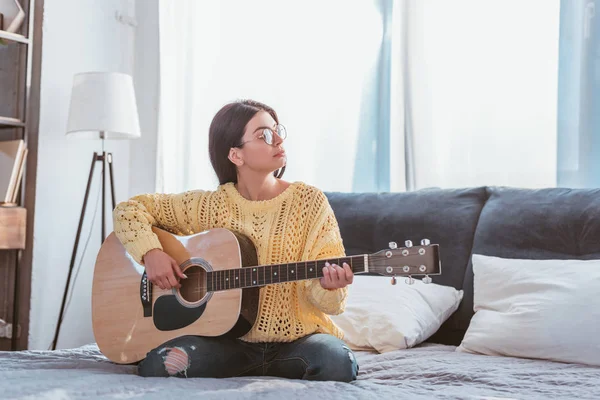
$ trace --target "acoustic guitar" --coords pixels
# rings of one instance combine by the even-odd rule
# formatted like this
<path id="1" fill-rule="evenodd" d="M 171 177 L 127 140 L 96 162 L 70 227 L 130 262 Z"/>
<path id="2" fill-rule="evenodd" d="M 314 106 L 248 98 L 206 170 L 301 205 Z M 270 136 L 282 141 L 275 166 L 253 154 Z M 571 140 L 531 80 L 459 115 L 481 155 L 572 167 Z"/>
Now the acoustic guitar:
<path id="1" fill-rule="evenodd" d="M 184 335 L 241 337 L 249 331 L 255 322 L 259 304 L 259 287 L 267 285 L 323 277 L 322 270 L 326 261 L 340 265 L 346 262 L 355 274 L 373 274 L 392 277 L 392 283 L 396 284 L 396 276 L 404 276 L 409 284 L 414 282 L 413 276 L 423 275 L 422 282 L 431 283 L 431 275 L 441 275 L 441 266 L 438 246 L 423 238 L 419 247 L 407 240 L 402 248 L 391 242 L 389 248 L 375 253 L 336 258 L 268 265 L 258 265 L 256 248 L 248 237 L 222 227 L 187 236 L 181 236 L 153 227 L 165 252 L 174 258 L 188 278 L 180 280 L 181 287 L 177 289 L 163 290 L 148 281 L 144 268 L 132 258 L 113 232 L 107 237 L 97 256 L 93 277 L 92 306 L 93 331 L 100 351 L 111 361 L 121 364 L 134 363 L 146 357 L 147 353 L 167 341 Z"/>

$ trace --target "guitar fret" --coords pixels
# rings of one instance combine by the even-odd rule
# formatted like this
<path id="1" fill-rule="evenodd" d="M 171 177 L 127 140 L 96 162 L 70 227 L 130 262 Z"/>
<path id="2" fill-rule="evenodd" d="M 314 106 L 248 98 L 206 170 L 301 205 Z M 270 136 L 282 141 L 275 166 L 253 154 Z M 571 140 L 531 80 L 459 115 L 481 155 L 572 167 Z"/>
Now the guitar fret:
<path id="1" fill-rule="evenodd" d="M 366 263 L 364 254 L 357 256 L 349 256 L 334 258 L 324 260 L 304 261 L 291 263 L 266 265 L 262 266 L 235 268 L 215 271 L 208 271 L 206 278 L 206 289 L 210 292 L 215 292 L 238 288 L 260 287 L 265 285 L 319 278 L 323 276 L 323 270 L 325 263 L 336 264 L 342 267 L 344 263 L 348 264 L 353 273 L 365 271 Z M 356 257 L 357 265 L 353 265 Z"/>
<path id="2" fill-rule="evenodd" d="M 304 264 L 304 276 L 307 280 L 308 278 L 308 266 L 306 261 Z"/>
<path id="3" fill-rule="evenodd" d="M 291 263 L 266 265 L 262 266 L 236 268 L 221 270 L 207 272 L 206 283 L 206 287 L 207 291 L 214 292 L 238 288 L 257 287 L 272 284 L 297 281 L 318 278 L 323 276 L 323 268 L 327 262 L 341 266 L 346 262 L 353 272 L 362 272 L 364 267 L 359 264 L 363 263 L 363 256 L 356 256 L 361 258 L 357 260 L 357 266 L 354 265 L 354 255 L 324 260 L 306 261 Z"/>

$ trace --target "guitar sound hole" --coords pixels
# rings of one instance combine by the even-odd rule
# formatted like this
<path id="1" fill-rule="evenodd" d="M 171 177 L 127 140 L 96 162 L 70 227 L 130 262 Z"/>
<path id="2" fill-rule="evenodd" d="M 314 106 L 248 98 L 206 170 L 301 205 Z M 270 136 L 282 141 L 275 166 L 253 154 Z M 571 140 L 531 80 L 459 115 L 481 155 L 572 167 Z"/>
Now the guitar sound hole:
<path id="1" fill-rule="evenodd" d="M 202 267 L 194 265 L 185 270 L 186 279 L 180 279 L 181 287 L 179 290 L 181 297 L 188 302 L 194 303 L 202 299 L 207 294 L 206 285 L 206 271 Z"/>

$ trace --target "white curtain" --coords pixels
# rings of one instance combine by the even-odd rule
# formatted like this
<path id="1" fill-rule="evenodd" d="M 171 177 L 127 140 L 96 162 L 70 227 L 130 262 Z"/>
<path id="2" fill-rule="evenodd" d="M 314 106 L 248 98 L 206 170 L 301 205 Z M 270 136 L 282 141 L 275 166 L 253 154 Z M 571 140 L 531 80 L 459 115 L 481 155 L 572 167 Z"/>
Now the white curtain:
<path id="1" fill-rule="evenodd" d="M 407 0 L 407 68 L 409 75 L 407 90 L 408 136 L 412 141 L 414 176 L 414 189 L 433 186 L 444 187 L 461 187 L 483 185 L 502 185 L 522 187 L 552 187 L 556 185 L 556 150 L 559 14 L 559 0 L 455 0 L 449 1 Z"/>
<path id="2" fill-rule="evenodd" d="M 171 192 L 195 188 L 213 188 L 218 184 L 207 155 L 208 129 L 212 117 L 223 104 L 239 98 L 252 98 L 273 106 L 290 133 L 287 140 L 288 166 L 284 179 L 305 181 L 327 191 L 399 191 L 433 187 L 467 187 L 481 185 L 502 185 L 522 187 L 551 187 L 556 185 L 556 146 L 559 16 L 560 0 L 355 0 L 315 0 L 297 1 L 263 0 L 179 1 L 160 0 L 160 103 L 157 190 Z"/>
<path id="3" fill-rule="evenodd" d="M 289 135 L 285 145 L 288 155 L 288 162 L 284 180 L 301 180 L 327 191 L 404 190 L 404 144 L 400 85 L 390 92 L 390 79 L 400 83 L 398 53 L 392 49 L 396 44 L 392 28 L 392 0 L 375 1 L 317 0 L 294 1 L 266 0 L 247 1 L 241 0 L 202 1 L 192 0 L 161 0 L 159 4 L 160 54 L 160 92 L 157 191 L 172 192 L 196 188 L 213 189 L 218 183 L 208 158 L 208 129 L 213 116 L 225 103 L 242 98 L 250 98 L 266 103 L 276 110 Z"/>

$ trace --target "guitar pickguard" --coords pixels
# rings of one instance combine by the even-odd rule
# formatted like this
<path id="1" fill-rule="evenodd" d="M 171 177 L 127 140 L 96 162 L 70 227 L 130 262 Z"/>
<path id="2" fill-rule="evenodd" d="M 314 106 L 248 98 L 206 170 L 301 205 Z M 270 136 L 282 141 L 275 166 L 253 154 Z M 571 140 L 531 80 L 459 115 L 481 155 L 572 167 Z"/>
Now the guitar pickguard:
<path id="1" fill-rule="evenodd" d="M 153 322 L 157 329 L 163 331 L 169 331 L 183 328 L 191 324 L 201 317 L 206 307 L 206 303 L 204 303 L 198 307 L 190 308 L 183 306 L 177 299 L 175 295 L 162 295 L 155 301 L 153 311 Z"/>

